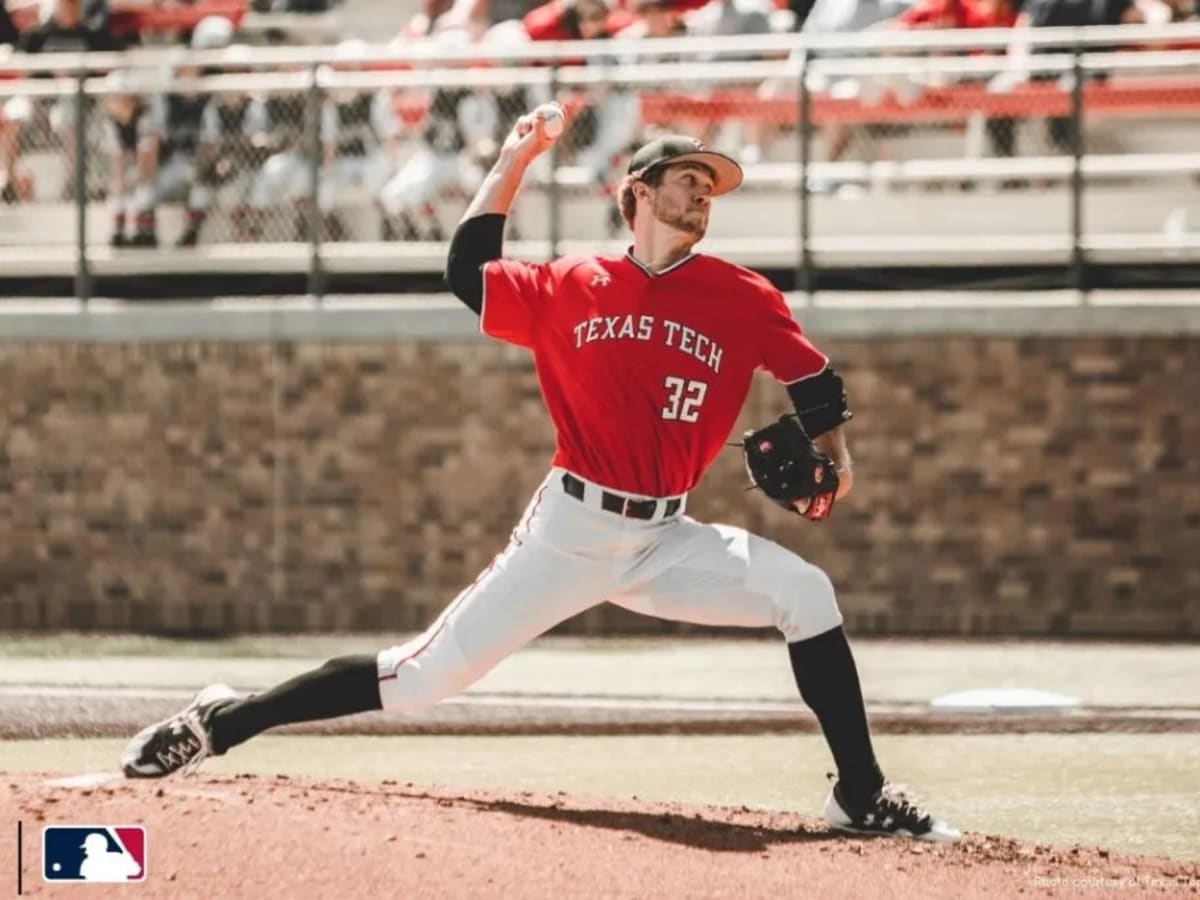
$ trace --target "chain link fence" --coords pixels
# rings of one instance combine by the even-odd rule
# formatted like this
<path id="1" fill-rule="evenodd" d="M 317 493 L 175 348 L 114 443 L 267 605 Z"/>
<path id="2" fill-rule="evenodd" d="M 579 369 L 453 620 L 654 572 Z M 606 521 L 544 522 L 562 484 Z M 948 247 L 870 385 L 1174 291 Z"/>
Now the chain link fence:
<path id="1" fill-rule="evenodd" d="M 939 34 L 931 47 L 875 53 L 824 44 L 795 48 L 796 40 L 661 42 L 616 51 L 558 45 L 543 58 L 470 52 L 442 60 L 333 59 L 310 50 L 247 59 L 223 53 L 120 57 L 107 67 L 94 57 L 27 62 L 21 77 L 0 80 L 1 256 L 19 267 L 75 266 L 82 294 L 93 271 L 187 272 L 222 265 L 261 271 L 305 271 L 316 294 L 324 272 L 374 265 L 433 271 L 444 261 L 445 242 L 518 117 L 551 98 L 563 103 L 569 122 L 563 139 L 530 170 L 508 226 L 512 252 L 537 258 L 580 249 L 623 248 L 626 230 L 613 196 L 633 149 L 659 133 L 683 132 L 739 159 L 746 169 L 746 188 L 720 201 L 705 246 L 750 265 L 795 266 L 803 284 L 822 266 L 907 261 L 949 264 L 1020 259 L 1080 268 L 1086 255 L 1200 256 L 1199 157 L 1194 139 L 1200 112 L 1200 51 L 1183 49 L 1116 52 L 1072 34 L 1072 40 L 1027 56 L 1018 69 L 997 41 L 964 47 Z"/>

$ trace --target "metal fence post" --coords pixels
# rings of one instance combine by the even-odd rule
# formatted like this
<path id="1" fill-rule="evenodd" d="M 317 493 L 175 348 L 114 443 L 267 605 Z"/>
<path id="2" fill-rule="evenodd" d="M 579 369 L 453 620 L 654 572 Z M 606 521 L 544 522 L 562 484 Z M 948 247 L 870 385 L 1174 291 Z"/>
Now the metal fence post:
<path id="1" fill-rule="evenodd" d="M 76 206 L 76 228 L 77 254 L 75 276 L 75 296 L 85 306 L 91 298 L 91 282 L 87 249 L 87 216 L 86 137 L 86 98 L 85 91 L 86 69 L 81 65 L 76 74 L 74 105 L 74 148 L 75 162 L 73 174 Z"/>
<path id="2" fill-rule="evenodd" d="M 800 161 L 799 178 L 799 250 L 796 275 L 796 288 L 803 291 L 810 303 L 814 286 L 810 240 L 811 220 L 809 177 L 811 150 L 811 100 L 808 81 L 810 54 L 808 49 L 804 47 L 801 51 L 799 79 L 799 157 Z"/>
<path id="3" fill-rule="evenodd" d="M 306 138 L 309 150 L 309 187 L 306 213 L 310 250 L 310 262 L 308 276 L 308 294 L 319 302 L 324 298 L 324 276 L 321 251 L 321 235 L 322 219 L 319 201 L 319 188 L 323 151 L 321 137 L 321 90 L 319 82 L 320 63 L 315 61 L 310 64 L 308 97 L 305 106 L 306 128 Z"/>
<path id="4" fill-rule="evenodd" d="M 1083 243 L 1083 198 L 1084 182 L 1082 168 L 1082 161 L 1085 150 L 1083 132 L 1083 74 L 1081 45 L 1077 36 L 1073 46 L 1072 65 L 1071 124 L 1072 173 L 1071 182 L 1071 228 L 1072 252 L 1071 256 L 1072 276 L 1075 288 L 1084 297 L 1087 290 L 1087 269 Z"/>
<path id="5" fill-rule="evenodd" d="M 559 186 L 560 148 L 560 141 L 556 140 L 551 147 L 551 165 L 550 182 L 548 187 L 549 211 L 549 240 L 550 260 L 558 257 L 561 238 L 561 194 Z M 558 95 L 559 73 L 559 61 L 555 60 L 551 66 L 549 87 L 551 101 L 556 100 Z"/>

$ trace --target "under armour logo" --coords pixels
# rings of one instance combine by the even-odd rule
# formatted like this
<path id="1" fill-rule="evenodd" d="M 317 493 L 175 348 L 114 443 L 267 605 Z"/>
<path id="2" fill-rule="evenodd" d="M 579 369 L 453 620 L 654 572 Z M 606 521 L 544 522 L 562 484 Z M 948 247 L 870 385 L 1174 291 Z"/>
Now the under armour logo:
<path id="1" fill-rule="evenodd" d="M 611 276 L 605 272 L 598 272 L 592 275 L 590 283 L 590 287 L 607 286 L 611 283 Z"/>

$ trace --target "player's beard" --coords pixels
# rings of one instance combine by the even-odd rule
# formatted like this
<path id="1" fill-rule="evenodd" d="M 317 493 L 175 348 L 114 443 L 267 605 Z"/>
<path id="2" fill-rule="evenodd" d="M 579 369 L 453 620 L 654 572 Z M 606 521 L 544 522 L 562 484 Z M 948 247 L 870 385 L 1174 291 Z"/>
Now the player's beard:
<path id="1" fill-rule="evenodd" d="M 680 232 L 694 236 L 698 240 L 704 236 L 707 226 L 707 218 L 706 209 L 702 207 L 697 207 L 690 209 L 670 203 L 661 193 L 656 196 L 653 213 L 656 219 L 663 224 L 673 228 Z"/>

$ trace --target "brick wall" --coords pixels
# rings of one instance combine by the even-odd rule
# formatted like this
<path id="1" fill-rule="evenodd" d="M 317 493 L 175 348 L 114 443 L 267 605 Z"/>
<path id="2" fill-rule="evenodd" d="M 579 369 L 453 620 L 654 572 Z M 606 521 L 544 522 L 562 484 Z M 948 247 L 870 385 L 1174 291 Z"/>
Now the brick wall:
<path id="1" fill-rule="evenodd" d="M 0 344 L 0 630 L 77 628 L 167 633 L 278 630 L 404 630 L 421 628 L 503 545 L 552 454 L 552 438 L 526 354 L 508 347 L 465 341 L 362 344 Z M 846 377 L 857 418 L 850 431 L 858 466 L 855 494 L 824 527 L 805 523 L 745 493 L 738 451 L 727 450 L 690 504 L 694 516 L 748 526 L 798 550 L 831 573 L 848 620 L 856 632 L 1200 636 L 1200 341 L 1194 338 L 954 338 L 824 341 Z M 563 627 L 574 632 L 684 630 L 602 606 Z M 783 391 L 765 380 L 756 386 L 741 424 L 765 421 L 786 407 Z"/>

